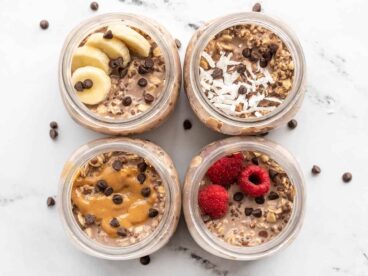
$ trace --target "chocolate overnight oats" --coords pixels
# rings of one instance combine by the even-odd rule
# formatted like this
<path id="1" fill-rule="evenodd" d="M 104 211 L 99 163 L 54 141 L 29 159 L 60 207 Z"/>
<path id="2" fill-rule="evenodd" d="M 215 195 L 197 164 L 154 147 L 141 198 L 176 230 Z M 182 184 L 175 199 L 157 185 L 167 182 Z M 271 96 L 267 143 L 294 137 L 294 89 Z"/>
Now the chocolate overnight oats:
<path id="1" fill-rule="evenodd" d="M 152 234 L 160 223 L 165 210 L 166 190 L 162 184 L 162 180 L 154 167 L 141 157 L 135 154 L 120 151 L 116 152 L 109 152 L 98 155 L 90 160 L 80 168 L 73 182 L 71 198 L 74 217 L 83 231 L 92 239 L 106 245 L 123 247 L 137 243 Z"/>
<path id="2" fill-rule="evenodd" d="M 213 106 L 226 115 L 244 119 L 265 116 L 280 106 L 287 97 L 293 85 L 294 65 L 291 53 L 282 40 L 273 32 L 261 26 L 253 24 L 244 24 L 230 27 L 218 33 L 209 42 L 202 52 L 200 62 L 200 85 L 205 96 Z"/>
<path id="3" fill-rule="evenodd" d="M 214 163 L 208 170 L 200 185 L 198 196 L 198 202 L 202 219 L 208 230 L 214 235 L 231 245 L 242 247 L 253 247 L 269 241 L 276 237 L 287 225 L 291 216 L 294 204 L 295 188 L 284 169 L 275 161 L 265 154 L 252 151 L 242 151 L 222 158 Z"/>
<path id="4" fill-rule="evenodd" d="M 101 117 L 120 120 L 128 120 L 149 110 L 156 102 L 161 95 L 165 85 L 165 59 L 159 46 L 148 34 L 137 28 L 116 22 L 98 29 L 86 36 L 72 55 L 71 71 L 72 75 L 72 84 L 78 98 L 88 109 Z"/>

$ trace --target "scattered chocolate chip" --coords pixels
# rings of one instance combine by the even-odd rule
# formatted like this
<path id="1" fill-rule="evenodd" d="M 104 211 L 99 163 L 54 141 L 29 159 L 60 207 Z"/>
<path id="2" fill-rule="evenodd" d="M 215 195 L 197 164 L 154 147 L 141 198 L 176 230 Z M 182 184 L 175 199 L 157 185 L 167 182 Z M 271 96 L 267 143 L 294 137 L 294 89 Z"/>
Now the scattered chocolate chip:
<path id="1" fill-rule="evenodd" d="M 149 104 L 153 102 L 154 100 L 154 96 L 148 93 L 146 93 L 145 92 L 144 97 L 145 102 Z"/>
<path id="2" fill-rule="evenodd" d="M 117 205 L 122 203 L 123 201 L 123 197 L 119 194 L 114 194 L 112 198 L 112 200 L 116 205 L 117 203 Z"/>
<path id="3" fill-rule="evenodd" d="M 192 128 L 192 124 L 190 120 L 186 119 L 185 121 L 184 119 L 183 126 L 184 130 L 188 130 Z"/>
<path id="4" fill-rule="evenodd" d="M 264 204 L 265 200 L 266 199 L 262 196 L 258 197 L 256 197 L 255 200 L 256 203 L 259 204 Z"/>
<path id="5" fill-rule="evenodd" d="M 56 121 L 51 121 L 53 122 L 50 122 L 49 126 L 50 124 L 50 128 L 55 129 L 59 128 L 58 127 L 58 125 Z"/>
<path id="6" fill-rule="evenodd" d="M 58 131 L 55 129 L 50 129 L 49 134 L 50 138 L 54 140 L 55 139 L 58 137 Z"/>
<path id="7" fill-rule="evenodd" d="M 272 169 L 269 169 L 269 175 L 272 181 L 278 174 L 278 172 Z"/>
<path id="8" fill-rule="evenodd" d="M 147 165 L 144 161 L 137 164 L 138 169 L 142 172 L 145 172 L 148 166 Z"/>
<path id="9" fill-rule="evenodd" d="M 154 60 L 153 62 L 152 58 L 147 58 L 146 60 L 145 58 L 144 66 L 149 69 L 153 68 L 154 66 Z"/>
<path id="10" fill-rule="evenodd" d="M 223 77 L 223 70 L 219 68 L 215 68 L 214 71 L 213 70 L 211 77 L 212 75 L 213 79 L 219 79 Z"/>
<path id="11" fill-rule="evenodd" d="M 265 52 L 262 54 L 262 57 L 268 62 L 272 59 L 272 55 L 273 55 L 270 50 Z"/>
<path id="12" fill-rule="evenodd" d="M 137 176 L 137 179 L 141 185 L 142 184 L 144 183 L 146 179 L 146 175 L 142 173 L 141 173 Z"/>
<path id="13" fill-rule="evenodd" d="M 96 184 L 96 188 L 99 190 L 97 191 L 104 192 L 105 190 L 108 186 L 106 181 L 104 180 L 98 180 Z"/>
<path id="14" fill-rule="evenodd" d="M 208 215 L 203 215 L 202 218 L 203 222 L 205 223 L 211 220 L 211 217 Z"/>
<path id="15" fill-rule="evenodd" d="M 46 20 L 42 20 L 41 19 L 40 24 L 41 29 L 45 30 L 48 29 L 49 25 L 49 22 Z"/>
<path id="16" fill-rule="evenodd" d="M 138 67 L 138 70 L 139 74 L 143 75 L 149 72 L 149 71 L 145 66 L 141 65 Z"/>
<path id="17" fill-rule="evenodd" d="M 109 62 L 109 67 L 113 69 L 118 68 L 119 66 L 119 61 L 116 59 L 111 59 Z"/>
<path id="18" fill-rule="evenodd" d="M 92 88 L 93 86 L 93 81 L 91 79 L 87 79 L 83 81 L 83 88 L 88 89 Z"/>
<path id="19" fill-rule="evenodd" d="M 245 208 L 245 214 L 246 216 L 250 216 L 253 212 L 253 208 L 249 207 L 250 208 Z"/>
<path id="20" fill-rule="evenodd" d="M 120 225 L 119 221 L 115 218 L 114 218 L 110 221 L 110 225 L 115 228 L 119 227 Z"/>
<path id="21" fill-rule="evenodd" d="M 252 9 L 253 12 L 260 12 L 261 10 L 261 4 L 260 3 L 256 3 L 256 5 L 255 3 Z"/>
<path id="22" fill-rule="evenodd" d="M 117 171 L 120 171 L 123 166 L 122 162 L 119 160 L 114 160 L 114 162 L 112 164 L 113 169 Z"/>
<path id="23" fill-rule="evenodd" d="M 148 255 L 146 256 L 144 256 L 140 258 L 140 263 L 143 265 L 148 265 L 150 262 L 150 256 Z"/>
<path id="24" fill-rule="evenodd" d="M 100 5 L 96 2 L 91 2 L 90 6 L 91 10 L 96 11 L 98 10 L 99 6 Z"/>
<path id="25" fill-rule="evenodd" d="M 104 191 L 105 196 L 109 196 L 114 192 L 112 187 L 107 187 Z"/>
<path id="26" fill-rule="evenodd" d="M 238 65 L 236 70 L 238 70 L 236 71 L 240 74 L 243 74 L 246 70 L 246 66 L 245 65 L 241 63 L 241 64 Z"/>
<path id="27" fill-rule="evenodd" d="M 236 201 L 242 201 L 244 197 L 244 194 L 241 192 L 236 192 L 233 196 L 233 200 Z"/>
<path id="28" fill-rule="evenodd" d="M 123 228 L 118 228 L 117 233 L 118 236 L 125 237 L 129 234 L 128 233 L 127 229 Z"/>
<path id="29" fill-rule="evenodd" d="M 142 189 L 141 192 L 142 196 L 145 197 L 149 197 L 151 193 L 151 189 L 148 187 L 146 187 Z"/>
<path id="30" fill-rule="evenodd" d="M 260 209 L 255 209 L 252 211 L 252 215 L 255 217 L 260 218 L 262 215 L 262 210 Z"/>
<path id="31" fill-rule="evenodd" d="M 74 87 L 78 92 L 82 92 L 84 90 L 83 83 L 80 81 L 79 81 L 75 83 Z"/>
<path id="32" fill-rule="evenodd" d="M 47 206 L 50 207 L 54 206 L 55 204 L 56 203 L 54 198 L 52 197 L 48 197 L 47 200 Z"/>
<path id="33" fill-rule="evenodd" d="M 129 96 L 127 96 L 123 98 L 123 102 L 122 102 L 124 106 L 128 106 L 131 105 L 132 101 L 131 97 Z"/>
<path id="34" fill-rule="evenodd" d="M 242 95 L 246 93 L 247 92 L 247 88 L 243 85 L 241 85 L 238 90 L 238 94 Z"/>
<path id="35" fill-rule="evenodd" d="M 242 51 L 242 55 L 246 58 L 250 58 L 251 54 L 251 49 L 249 48 L 244 48 Z"/>
<path id="36" fill-rule="evenodd" d="M 343 174 L 342 178 L 345 183 L 347 183 L 351 181 L 352 179 L 352 174 L 349 172 L 347 172 Z"/>
<path id="37" fill-rule="evenodd" d="M 85 224 L 88 225 L 92 225 L 94 224 L 96 219 L 94 215 L 88 214 L 86 214 L 84 218 L 85 218 Z"/>
<path id="38" fill-rule="evenodd" d="M 319 174 L 321 173 L 321 170 L 319 166 L 315 165 L 314 164 L 311 170 L 312 174 L 316 174 L 314 175 Z"/>
<path id="39" fill-rule="evenodd" d="M 145 87 L 147 84 L 147 80 L 144 78 L 140 78 L 138 81 L 138 85 L 141 87 Z"/>
<path id="40" fill-rule="evenodd" d="M 268 237 L 268 232 L 266 230 L 263 230 L 259 231 L 258 235 L 261 237 L 266 238 Z"/>
<path id="41" fill-rule="evenodd" d="M 159 213 L 157 209 L 151 208 L 149 210 L 149 214 L 148 214 L 150 218 L 156 217 L 158 214 Z"/>
<path id="42" fill-rule="evenodd" d="M 175 39 L 175 43 L 177 48 L 180 49 L 182 44 L 181 45 L 181 41 L 179 39 Z"/>
<path id="43" fill-rule="evenodd" d="M 272 55 L 276 54 L 277 51 L 279 47 L 277 44 L 273 43 L 269 45 L 269 49 Z"/>
<path id="44" fill-rule="evenodd" d="M 268 64 L 268 61 L 262 57 L 260 60 L 260 67 L 262 68 L 266 68 Z"/>
<path id="45" fill-rule="evenodd" d="M 257 157 L 253 157 L 251 160 L 251 162 L 255 165 L 259 165 L 259 159 Z"/>
<path id="46" fill-rule="evenodd" d="M 295 129 L 296 128 L 298 123 L 297 122 L 295 119 L 293 119 L 288 122 L 288 127 L 291 129 Z"/>
<path id="47" fill-rule="evenodd" d="M 109 30 L 105 32 L 103 36 L 103 38 L 108 39 L 112 39 L 113 37 L 112 31 L 110 30 Z"/>
<path id="48" fill-rule="evenodd" d="M 257 49 L 253 49 L 251 52 L 251 54 L 249 58 L 250 61 L 254 62 L 258 62 L 261 57 L 261 56 L 258 50 Z"/>
<path id="49" fill-rule="evenodd" d="M 128 68 L 124 68 L 124 69 L 122 68 L 118 68 L 118 73 L 120 78 L 124 78 L 127 74 L 128 72 Z"/>
<path id="50" fill-rule="evenodd" d="M 279 198 L 279 197 L 278 193 L 277 193 L 273 191 L 271 191 L 268 196 L 268 199 L 271 200 L 275 200 Z"/>

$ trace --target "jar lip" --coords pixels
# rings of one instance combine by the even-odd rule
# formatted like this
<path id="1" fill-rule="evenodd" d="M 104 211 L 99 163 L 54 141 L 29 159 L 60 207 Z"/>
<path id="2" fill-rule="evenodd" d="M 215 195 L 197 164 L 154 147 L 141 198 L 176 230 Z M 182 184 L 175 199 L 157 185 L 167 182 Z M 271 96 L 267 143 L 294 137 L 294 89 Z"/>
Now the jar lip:
<path id="1" fill-rule="evenodd" d="M 79 23 L 67 36 L 60 54 L 59 65 L 59 85 L 63 99 L 67 101 L 82 117 L 94 124 L 103 126 L 130 127 L 134 132 L 134 127 L 138 126 L 143 121 L 158 115 L 160 110 L 165 107 L 169 100 L 177 78 L 175 73 L 169 73 L 173 70 L 176 70 L 174 56 L 178 54 L 170 44 L 171 44 L 160 32 L 164 33 L 172 39 L 170 34 L 161 24 L 150 18 L 136 14 L 128 13 L 115 12 L 113 13 L 107 13 L 91 17 Z M 114 22 L 125 22 L 129 25 L 140 29 L 152 37 L 154 41 L 162 50 L 165 62 L 165 84 L 159 97 L 155 103 L 146 111 L 127 119 L 118 119 L 101 116 L 91 110 L 79 100 L 75 94 L 71 81 L 71 60 L 73 51 L 88 34 L 103 26 L 113 23 Z M 148 25 L 147 21 L 154 23 Z"/>
<path id="2" fill-rule="evenodd" d="M 152 143 L 138 139 L 124 138 L 103 138 L 91 142 L 77 149 L 65 165 L 63 173 L 60 180 L 58 193 L 59 211 L 65 229 L 68 235 L 77 247 L 84 250 L 88 254 L 105 259 L 118 260 L 131 259 L 146 255 L 155 251 L 154 247 L 171 237 L 162 237 L 172 225 L 172 221 L 176 215 L 177 209 L 173 200 L 180 191 L 176 169 L 171 162 L 176 177 L 172 178 L 167 168 L 161 158 L 157 158 L 157 154 L 151 149 L 142 146 L 143 143 L 149 143 L 164 152 L 164 155 L 168 156 L 162 149 Z M 78 169 L 95 155 L 113 151 L 123 151 L 133 153 L 143 157 L 154 166 L 161 178 L 167 194 L 164 214 L 157 228 L 149 235 L 137 243 L 127 246 L 109 246 L 92 239 L 84 232 L 78 224 L 72 212 L 71 195 L 73 180 Z"/>
<path id="3" fill-rule="evenodd" d="M 188 203 L 184 207 L 184 214 L 188 225 L 192 225 L 194 227 L 188 227 L 193 237 L 202 248 L 208 247 L 215 250 L 215 254 L 221 257 L 240 260 L 253 260 L 268 256 L 276 252 L 290 243 L 296 236 L 302 225 L 305 207 L 305 200 L 304 179 L 300 167 L 292 155 L 281 146 L 267 139 L 255 137 L 231 137 L 210 144 L 203 148 L 199 154 L 193 158 L 191 164 L 196 166 L 189 167 L 186 177 L 183 190 L 184 198 L 183 200 Z M 201 218 L 197 199 L 198 195 L 200 181 L 211 164 L 220 158 L 235 152 L 249 150 L 259 151 L 266 154 L 280 165 L 286 171 L 294 186 L 296 192 L 293 211 L 290 219 L 287 225 L 282 232 L 266 243 L 251 247 L 242 247 L 231 245 L 213 235 L 206 227 Z M 204 241 L 204 246 L 200 244 Z"/>
<path id="4" fill-rule="evenodd" d="M 201 32 L 201 34 L 196 36 L 197 41 L 194 46 L 190 59 L 190 69 L 189 71 L 190 81 L 197 98 L 205 109 L 212 115 L 220 120 L 232 125 L 239 127 L 250 126 L 260 123 L 275 120 L 279 117 L 281 117 L 290 110 L 302 94 L 302 88 L 305 82 L 306 64 L 302 47 L 295 33 L 282 21 L 276 18 L 261 13 L 249 12 L 242 12 L 240 13 L 234 13 L 219 17 L 207 23 L 200 29 L 196 32 Z M 227 115 L 213 106 L 203 94 L 199 79 L 199 62 L 201 53 L 213 36 L 225 29 L 234 26 L 244 24 L 256 24 L 274 32 L 285 44 L 292 55 L 295 67 L 293 86 L 288 95 L 281 105 L 269 113 L 263 116 L 254 118 L 238 118 L 234 116 Z M 192 39 L 197 35 L 194 34 Z"/>

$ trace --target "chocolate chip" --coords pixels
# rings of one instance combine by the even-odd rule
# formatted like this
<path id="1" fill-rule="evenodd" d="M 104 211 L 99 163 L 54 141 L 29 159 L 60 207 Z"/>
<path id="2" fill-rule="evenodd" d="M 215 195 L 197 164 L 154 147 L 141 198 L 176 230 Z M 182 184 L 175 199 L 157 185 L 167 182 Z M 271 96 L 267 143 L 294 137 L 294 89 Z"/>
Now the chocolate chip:
<path id="1" fill-rule="evenodd" d="M 96 2 L 91 2 L 90 6 L 91 10 L 96 11 L 98 10 L 99 4 Z"/>
<path id="2" fill-rule="evenodd" d="M 279 197 L 278 193 L 277 193 L 273 191 L 271 191 L 268 196 L 268 199 L 271 200 L 275 200 L 279 198 Z"/>
<path id="3" fill-rule="evenodd" d="M 112 31 L 110 30 L 108 30 L 108 31 L 104 33 L 103 38 L 108 39 L 112 39 L 113 37 Z"/>
<path id="4" fill-rule="evenodd" d="M 211 76 L 214 78 L 212 79 L 219 79 L 223 77 L 223 70 L 219 68 L 215 68 Z"/>
<path id="5" fill-rule="evenodd" d="M 146 187 L 142 189 L 141 192 L 142 196 L 145 197 L 149 197 L 151 193 L 151 189 L 148 187 Z"/>
<path id="6" fill-rule="evenodd" d="M 153 62 L 152 58 L 147 58 L 146 60 L 145 58 L 144 66 L 148 69 L 150 69 L 154 67 L 154 60 Z"/>
<path id="7" fill-rule="evenodd" d="M 78 92 L 82 92 L 84 89 L 83 83 L 80 81 L 79 81 L 75 83 L 74 87 Z"/>
<path id="8" fill-rule="evenodd" d="M 258 235 L 261 237 L 266 238 L 268 237 L 268 232 L 266 230 L 263 230 L 259 231 Z"/>
<path id="9" fill-rule="evenodd" d="M 272 55 L 274 55 L 270 52 L 272 51 L 267 51 L 263 53 L 262 56 L 268 63 L 272 58 Z"/>
<path id="10" fill-rule="evenodd" d="M 349 172 L 347 172 L 343 174 L 342 178 L 345 183 L 347 183 L 351 181 L 352 179 L 352 174 Z"/>
<path id="11" fill-rule="evenodd" d="M 125 69 L 121 68 L 118 68 L 118 71 L 120 78 L 124 78 L 127 74 L 128 72 L 128 68 L 123 68 Z"/>
<path id="12" fill-rule="evenodd" d="M 311 172 L 316 175 L 316 174 L 320 174 L 321 172 L 321 170 L 319 166 L 315 165 L 312 167 L 312 168 Z"/>
<path id="13" fill-rule="evenodd" d="M 277 51 L 279 47 L 277 44 L 273 43 L 269 45 L 269 49 L 272 55 L 276 54 Z"/>
<path id="14" fill-rule="evenodd" d="M 157 209 L 151 208 L 149 210 L 149 214 L 148 214 L 150 218 L 156 217 L 158 214 L 159 213 Z"/>
<path id="15" fill-rule="evenodd" d="M 124 106 L 128 106 L 131 105 L 132 101 L 131 97 L 129 96 L 123 98 L 123 102 L 122 102 Z"/>
<path id="16" fill-rule="evenodd" d="M 41 29 L 45 30 L 48 29 L 49 25 L 49 22 L 46 20 L 42 20 L 41 19 L 40 24 Z"/>
<path id="17" fill-rule="evenodd" d="M 104 191 L 105 196 L 109 196 L 114 192 L 112 187 L 107 187 Z"/>
<path id="18" fill-rule="evenodd" d="M 242 55 L 246 58 L 250 58 L 251 54 L 251 49 L 249 48 L 244 48 L 242 51 Z"/>
<path id="19" fill-rule="evenodd" d="M 246 70 L 246 66 L 245 65 L 241 63 L 241 64 L 238 65 L 236 70 L 238 70 L 236 71 L 240 74 L 243 74 Z"/>
<path id="20" fill-rule="evenodd" d="M 246 216 L 250 216 L 253 212 L 253 208 L 249 207 L 250 208 L 245 208 L 245 214 Z"/>
<path id="21" fill-rule="evenodd" d="M 243 85 L 241 85 L 238 90 L 238 94 L 242 95 L 246 93 L 247 92 L 247 88 Z"/>
<path id="22" fill-rule="evenodd" d="M 244 197 L 244 194 L 241 192 L 236 192 L 233 196 L 233 200 L 236 201 L 242 201 Z"/>
<path id="23" fill-rule="evenodd" d="M 154 96 L 148 93 L 145 93 L 144 95 L 144 99 L 147 104 L 148 102 L 148 104 L 153 102 L 154 100 Z"/>
<path id="24" fill-rule="evenodd" d="M 262 57 L 260 60 L 260 67 L 262 68 L 266 68 L 268 64 L 268 61 Z"/>
<path id="25" fill-rule="evenodd" d="M 182 44 L 181 43 L 179 39 L 175 39 L 175 43 L 177 48 L 180 49 Z"/>
<path id="26" fill-rule="evenodd" d="M 113 169 L 117 171 L 120 171 L 123 165 L 121 161 L 119 160 L 114 160 L 114 162 L 112 164 Z"/>
<path id="27" fill-rule="evenodd" d="M 142 172 L 145 172 L 148 166 L 147 165 L 145 162 L 141 162 L 137 164 L 138 169 Z"/>
<path id="28" fill-rule="evenodd" d="M 113 69 L 118 68 L 119 66 L 119 61 L 116 59 L 111 59 L 109 62 L 109 67 Z"/>
<path id="29" fill-rule="evenodd" d="M 94 224 L 96 219 L 94 215 L 88 214 L 86 214 L 84 218 L 85 218 L 85 224 L 88 225 L 92 225 Z"/>
<path id="30" fill-rule="evenodd" d="M 49 134 L 50 138 L 54 140 L 55 139 L 58 137 L 58 131 L 55 129 L 50 129 Z"/>
<path id="31" fill-rule="evenodd" d="M 129 234 L 128 233 L 127 229 L 123 228 L 118 228 L 117 233 L 118 236 L 125 237 Z"/>
<path id="32" fill-rule="evenodd" d="M 93 86 L 93 81 L 91 79 L 87 79 L 83 81 L 83 88 L 88 89 L 92 88 Z"/>
<path id="33" fill-rule="evenodd" d="M 259 159 L 257 157 L 253 157 L 251 160 L 251 162 L 255 165 L 259 165 Z"/>
<path id="34" fill-rule="evenodd" d="M 255 217 L 260 218 L 262 215 L 262 210 L 260 209 L 255 209 L 252 211 L 252 215 Z"/>
<path id="35" fill-rule="evenodd" d="M 258 61 L 261 57 L 261 56 L 258 50 L 257 49 L 253 49 L 251 52 L 251 54 L 249 58 L 250 61 L 254 62 L 258 62 Z"/>
<path id="36" fill-rule="evenodd" d="M 144 78 L 140 78 L 138 81 L 138 85 L 141 87 L 145 87 L 147 84 L 147 80 Z"/>
<path id="37" fill-rule="evenodd" d="M 50 207 L 54 206 L 55 204 L 56 203 L 54 198 L 52 197 L 48 197 L 47 200 L 47 206 Z"/>
<path id="38" fill-rule="evenodd" d="M 106 181 L 104 180 L 98 180 L 96 184 L 96 187 L 98 191 L 102 192 L 106 191 L 105 190 L 108 186 Z"/>
<path id="39" fill-rule="evenodd" d="M 140 263 L 143 265 L 148 265 L 150 262 L 150 256 L 148 255 L 146 256 L 144 256 L 140 258 Z"/>
<path id="40" fill-rule="evenodd" d="M 186 119 L 185 121 L 184 119 L 183 126 L 184 130 L 188 130 L 192 128 L 192 124 L 190 120 Z"/>
<path id="41" fill-rule="evenodd" d="M 260 3 L 256 3 L 256 5 L 255 3 L 252 9 L 253 12 L 260 12 L 261 10 L 261 4 Z"/>
<path id="42" fill-rule="evenodd" d="M 143 75 L 149 72 L 149 70 L 145 67 L 142 65 L 141 64 L 138 68 L 138 70 L 139 74 Z"/>
<path id="43" fill-rule="evenodd" d="M 146 175 L 142 173 L 141 173 L 137 176 L 137 179 L 141 185 L 142 184 L 144 183 L 146 179 Z"/>
<path id="44" fill-rule="evenodd" d="M 297 122 L 295 119 L 293 119 L 288 122 L 288 127 L 291 129 L 295 129 L 296 128 L 298 123 Z"/>
<path id="45" fill-rule="evenodd" d="M 116 205 L 117 203 L 117 205 L 122 203 L 123 201 L 123 197 L 119 194 L 114 194 L 112 198 L 112 200 Z"/>
<path id="46" fill-rule="evenodd" d="M 58 127 L 58 125 L 56 121 L 51 121 L 53 122 L 50 122 L 49 126 L 50 124 L 50 128 L 55 129 L 59 128 Z"/>
<path id="47" fill-rule="evenodd" d="M 114 218 L 110 221 L 110 225 L 115 228 L 119 227 L 120 225 L 119 221 L 115 218 Z"/>
<path id="48" fill-rule="evenodd" d="M 269 175 L 272 180 L 278 175 L 278 172 L 272 169 L 269 169 Z"/>
<path id="49" fill-rule="evenodd" d="M 264 204 L 265 200 L 266 199 L 262 196 L 258 197 L 256 197 L 255 200 L 256 203 L 259 204 Z"/>

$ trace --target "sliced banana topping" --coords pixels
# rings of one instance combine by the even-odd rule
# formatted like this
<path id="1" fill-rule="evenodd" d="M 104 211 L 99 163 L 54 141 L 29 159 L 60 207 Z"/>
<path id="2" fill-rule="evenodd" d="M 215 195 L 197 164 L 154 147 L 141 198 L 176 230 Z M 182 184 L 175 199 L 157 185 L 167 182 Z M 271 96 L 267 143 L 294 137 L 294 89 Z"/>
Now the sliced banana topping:
<path id="1" fill-rule="evenodd" d="M 95 105 L 101 102 L 106 99 L 110 90 L 111 86 L 111 81 L 109 76 L 104 71 L 99 68 L 91 66 L 84 66 L 76 69 L 72 75 L 72 83 L 75 88 L 76 93 L 81 102 L 85 104 L 91 105 Z"/>
<path id="2" fill-rule="evenodd" d="M 90 36 L 89 36 L 87 40 L 86 45 L 94 47 L 102 51 L 111 59 L 116 59 L 120 57 L 124 58 L 123 59 L 123 66 L 126 67 L 130 60 L 130 55 L 129 50 L 125 44 L 120 40 L 116 38 L 107 39 L 105 38 L 103 33 L 95 33 Z"/>
<path id="3" fill-rule="evenodd" d="M 97 48 L 86 45 L 83 46 L 76 49 L 73 55 L 72 62 L 72 72 L 81 67 L 87 66 L 91 66 L 96 67 L 102 69 L 107 75 L 109 72 L 109 59 L 107 55 L 103 52 Z"/>

